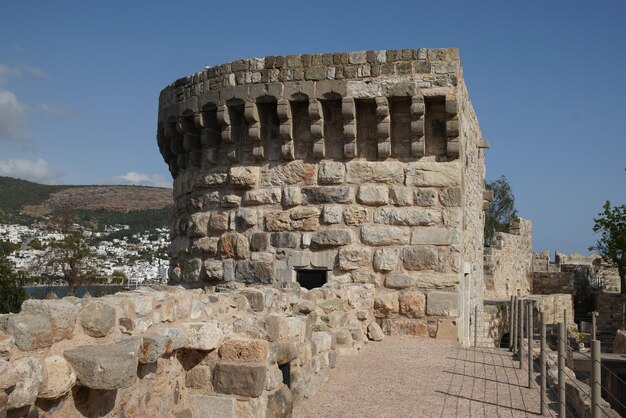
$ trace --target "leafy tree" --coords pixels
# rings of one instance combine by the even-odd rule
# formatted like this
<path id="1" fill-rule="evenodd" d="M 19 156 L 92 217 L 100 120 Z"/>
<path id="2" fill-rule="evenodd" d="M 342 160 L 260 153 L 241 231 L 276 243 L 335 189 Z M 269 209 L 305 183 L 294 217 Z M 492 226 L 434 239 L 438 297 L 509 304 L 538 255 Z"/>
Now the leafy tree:
<path id="1" fill-rule="evenodd" d="M 508 232 L 510 221 L 518 216 L 515 207 L 515 199 L 510 185 L 505 176 L 501 176 L 496 180 L 486 184 L 487 190 L 493 191 L 493 197 L 485 213 L 484 242 L 486 246 L 490 246 L 494 237 L 497 232 Z"/>
<path id="2" fill-rule="evenodd" d="M 616 206 L 612 207 L 610 201 L 607 200 L 603 207 L 603 211 L 598 214 L 599 218 L 594 218 L 594 232 L 600 232 L 601 236 L 597 243 L 589 248 L 589 250 L 598 252 L 604 262 L 610 266 L 617 267 L 620 280 L 621 293 L 626 295 L 626 205 Z"/>
<path id="3" fill-rule="evenodd" d="M 16 313 L 20 311 L 22 302 L 28 298 L 28 294 L 23 287 L 26 281 L 26 278 L 23 273 L 13 271 L 10 261 L 6 258 L 4 254 L 0 254 L 0 314 L 8 313 L 11 312 Z"/>

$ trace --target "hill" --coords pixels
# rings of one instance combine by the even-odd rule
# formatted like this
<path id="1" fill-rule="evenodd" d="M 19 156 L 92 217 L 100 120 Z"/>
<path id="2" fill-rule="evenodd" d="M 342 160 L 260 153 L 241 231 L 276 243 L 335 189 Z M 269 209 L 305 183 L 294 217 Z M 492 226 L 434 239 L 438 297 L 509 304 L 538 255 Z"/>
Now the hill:
<path id="1" fill-rule="evenodd" d="M 173 201 L 171 189 L 142 186 L 107 186 L 91 185 L 87 186 L 69 185 L 44 185 L 8 177 L 0 177 L 0 223 L 12 223 L 29 224 L 43 216 L 70 209 L 77 217 L 81 223 L 96 229 L 102 228 L 105 224 L 126 224 L 131 226 L 129 233 L 168 226 Z"/>

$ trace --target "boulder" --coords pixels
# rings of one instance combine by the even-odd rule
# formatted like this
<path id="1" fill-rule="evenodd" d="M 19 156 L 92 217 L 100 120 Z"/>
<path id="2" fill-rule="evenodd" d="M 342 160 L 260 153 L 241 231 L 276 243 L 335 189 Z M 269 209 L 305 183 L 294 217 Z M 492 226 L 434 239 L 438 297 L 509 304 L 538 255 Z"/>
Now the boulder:
<path id="1" fill-rule="evenodd" d="M 384 338 L 384 334 L 378 323 L 374 322 L 372 322 L 368 325 L 367 330 L 367 335 L 370 340 L 375 341 L 380 341 Z"/>
<path id="2" fill-rule="evenodd" d="M 40 314 L 47 316 L 51 324 L 54 342 L 72 338 L 74 329 L 76 323 L 78 308 L 73 304 L 65 300 L 44 300 L 28 299 L 22 305 L 22 313 Z"/>
<path id="3" fill-rule="evenodd" d="M 107 336 L 115 325 L 116 313 L 114 308 L 107 304 L 99 301 L 94 301 L 87 304 L 80 310 L 79 315 L 80 323 L 85 333 L 95 338 Z"/>
<path id="4" fill-rule="evenodd" d="M 18 380 L 14 388 L 9 395 L 7 405 L 7 409 L 17 409 L 34 403 L 37 398 L 39 391 L 39 387 L 43 380 L 43 367 L 42 363 L 39 359 L 32 357 L 24 357 L 13 362 L 13 366 L 18 375 Z"/>
<path id="5" fill-rule="evenodd" d="M 50 347 L 54 342 L 51 323 L 47 316 L 43 314 L 20 313 L 16 315 L 11 315 L 7 317 L 5 331 L 14 338 L 15 343 L 21 350 L 26 351 L 42 348 Z"/>
<path id="6" fill-rule="evenodd" d="M 48 357 L 44 360 L 44 368 L 43 381 L 39 389 L 39 398 L 50 399 L 55 399 L 67 394 L 74 385 L 76 381 L 76 375 L 68 362 L 63 357 L 56 355 Z"/>
<path id="7" fill-rule="evenodd" d="M 0 379 L 0 390 L 4 390 L 14 386 L 18 382 L 19 376 L 18 371 L 14 368 L 12 364 L 7 361 L 3 359 L 0 359 L 0 376 L 2 376 L 2 379 Z"/>

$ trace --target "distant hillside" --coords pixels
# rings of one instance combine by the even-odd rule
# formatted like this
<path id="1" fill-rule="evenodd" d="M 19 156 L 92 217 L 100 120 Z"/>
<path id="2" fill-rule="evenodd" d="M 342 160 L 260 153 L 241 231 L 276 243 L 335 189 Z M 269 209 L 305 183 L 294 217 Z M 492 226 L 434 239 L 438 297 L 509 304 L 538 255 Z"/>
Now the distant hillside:
<path id="1" fill-rule="evenodd" d="M 95 186 L 44 185 L 22 180 L 0 176 L 0 223 L 30 223 L 39 217 L 64 210 L 70 210 L 84 223 L 99 229 L 106 224 L 127 224 L 131 226 L 131 232 L 169 225 L 172 202 L 172 189 L 141 186 Z"/>

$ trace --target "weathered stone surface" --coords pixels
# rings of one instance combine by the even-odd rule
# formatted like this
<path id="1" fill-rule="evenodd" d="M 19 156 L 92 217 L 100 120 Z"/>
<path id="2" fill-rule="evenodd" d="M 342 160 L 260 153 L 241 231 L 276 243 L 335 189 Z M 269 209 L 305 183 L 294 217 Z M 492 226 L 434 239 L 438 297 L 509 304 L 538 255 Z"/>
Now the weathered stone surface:
<path id="1" fill-rule="evenodd" d="M 226 233 L 221 236 L 218 243 L 218 247 L 220 255 L 225 258 L 245 259 L 249 257 L 249 244 L 247 239 L 244 235 L 234 232 L 232 233 Z"/>
<path id="2" fill-rule="evenodd" d="M 342 210 L 343 212 L 342 206 L 338 205 L 324 205 L 322 213 L 322 222 L 325 224 L 337 224 L 341 222 L 342 214 Z"/>
<path id="3" fill-rule="evenodd" d="M 316 232 L 312 235 L 311 240 L 311 245 L 315 248 L 321 249 L 334 247 L 346 245 L 352 243 L 352 235 L 350 230 L 346 229 L 328 229 L 322 231 Z"/>
<path id="4" fill-rule="evenodd" d="M 354 202 L 354 188 L 350 186 L 310 186 L 302 188 L 303 200 L 303 204 L 316 204 L 339 203 L 350 203 Z"/>
<path id="5" fill-rule="evenodd" d="M 393 248 L 383 248 L 377 249 L 374 253 L 373 266 L 375 271 L 390 271 L 394 270 L 397 266 L 398 250 Z"/>
<path id="6" fill-rule="evenodd" d="M 201 350 L 212 350 L 219 347 L 222 342 L 224 337 L 223 332 L 218 326 L 217 321 L 206 321 L 204 322 L 192 322 L 184 323 L 186 337 L 184 345 L 184 348 L 187 348 Z"/>
<path id="7" fill-rule="evenodd" d="M 238 363 L 219 361 L 215 366 L 213 373 L 213 385 L 216 392 L 228 394 L 232 394 L 244 396 L 256 397 L 260 396 L 264 389 L 266 377 L 266 368 L 263 364 L 245 363 Z"/>
<path id="8" fill-rule="evenodd" d="M 40 314 L 32 314 L 22 313 L 17 315 L 11 315 L 7 317 L 5 329 L 6 333 L 14 338 L 16 346 L 25 351 L 52 346 L 53 340 L 53 336 L 51 323 L 47 316 Z"/>
<path id="9" fill-rule="evenodd" d="M 203 265 L 204 271 L 207 277 L 211 279 L 221 279 L 224 273 L 223 268 L 223 262 L 220 260 L 211 259 L 203 260 Z"/>
<path id="10" fill-rule="evenodd" d="M 206 187 L 219 186 L 226 184 L 228 175 L 228 173 L 222 169 L 214 169 L 207 173 L 200 176 L 195 180 L 198 186 Z"/>
<path id="11" fill-rule="evenodd" d="M 417 272 L 410 273 L 392 272 L 386 277 L 385 286 L 390 288 L 401 289 L 410 287 L 427 288 L 457 287 L 460 279 L 458 274 L 454 273 Z"/>
<path id="12" fill-rule="evenodd" d="M 249 208 L 239 208 L 235 213 L 235 217 L 236 227 L 246 229 L 256 226 L 258 219 L 257 214 L 257 210 Z"/>
<path id="13" fill-rule="evenodd" d="M 153 333 L 143 335 L 143 340 L 139 352 L 139 356 L 138 358 L 140 363 L 145 364 L 156 362 L 159 358 L 167 352 L 172 352 L 172 340 L 165 335 Z"/>
<path id="14" fill-rule="evenodd" d="M 47 399 L 55 399 L 67 394 L 74 385 L 76 381 L 76 376 L 73 370 L 67 361 L 63 357 L 56 355 L 45 358 L 44 365 L 43 380 L 39 388 L 39 393 L 37 397 Z"/>
<path id="15" fill-rule="evenodd" d="M 266 251 L 269 247 L 269 240 L 270 234 L 261 232 L 257 232 L 252 235 L 250 239 L 250 247 L 251 251 Z"/>
<path id="16" fill-rule="evenodd" d="M 314 181 L 316 172 L 316 165 L 305 163 L 300 160 L 296 160 L 285 164 L 281 164 L 270 167 L 268 175 L 268 180 L 271 185 L 279 186 L 301 184 L 310 184 Z"/>
<path id="17" fill-rule="evenodd" d="M 225 361 L 262 363 L 268 360 L 269 352 L 269 343 L 266 341 L 258 339 L 226 339 L 222 344 L 218 350 L 220 358 Z"/>
<path id="18" fill-rule="evenodd" d="M 389 192 L 388 187 L 384 185 L 368 184 L 364 184 L 359 187 L 357 198 L 360 203 L 367 205 L 375 206 L 379 206 L 384 205 L 388 203 L 388 198 Z"/>
<path id="19" fill-rule="evenodd" d="M 241 282 L 250 283 L 271 283 L 275 276 L 275 266 L 273 262 L 257 261 L 249 261 L 243 260 L 237 262 L 235 273 L 236 280 Z"/>
<path id="20" fill-rule="evenodd" d="M 7 335 L 0 330 L 0 358 L 9 359 L 12 351 L 15 344 L 15 339 L 12 335 Z M 1 322 L 0 324 L 0 329 L 2 328 Z"/>
<path id="21" fill-rule="evenodd" d="M 393 208 L 383 208 L 376 211 L 374 215 L 374 223 L 407 226 L 428 226 L 440 224 L 442 216 L 440 211 L 431 209 L 425 209 L 417 207 L 401 208 L 391 207 Z"/>
<path id="22" fill-rule="evenodd" d="M 330 313 L 336 311 L 343 311 L 344 309 L 344 303 L 341 299 L 337 299 L 335 298 L 333 299 L 329 299 L 319 303 L 318 306 L 321 309 L 326 313 Z"/>
<path id="23" fill-rule="evenodd" d="M 330 351 L 332 343 L 332 338 L 330 333 L 324 332 L 313 332 L 311 337 L 312 345 L 312 350 L 313 354 L 317 354 L 323 352 Z"/>
<path id="24" fill-rule="evenodd" d="M 318 184 L 342 184 L 345 178 L 345 167 L 343 163 L 329 160 L 324 160 L 320 162 L 318 169 Z"/>
<path id="25" fill-rule="evenodd" d="M 349 206 L 344 209 L 343 215 L 345 224 L 351 226 L 359 226 L 364 224 L 368 222 L 368 217 L 369 213 L 367 209 L 363 207 L 359 206 Z"/>
<path id="26" fill-rule="evenodd" d="M 217 211 L 211 213 L 211 216 L 209 222 L 209 228 L 214 231 L 220 232 L 228 230 L 229 222 L 229 212 L 215 212 Z"/>
<path id="27" fill-rule="evenodd" d="M 130 338 L 118 343 L 96 346 L 84 346 L 65 351 L 63 356 L 72 365 L 79 383 L 92 389 L 111 390 L 130 387 L 137 380 L 138 353 L 142 338 Z"/>
<path id="28" fill-rule="evenodd" d="M 235 194 L 224 194 L 221 199 L 221 206 L 225 208 L 232 208 L 240 206 L 242 198 L 239 195 Z"/>
<path id="29" fill-rule="evenodd" d="M 283 385 L 276 392 L 268 396 L 267 401 L 266 414 L 266 418 L 279 418 L 292 416 L 293 406 L 293 397 L 288 385 Z"/>
<path id="30" fill-rule="evenodd" d="M 108 304 L 98 301 L 90 302 L 81 309 L 79 313 L 79 320 L 84 332 L 93 337 L 103 337 L 109 334 L 115 325 L 116 315 L 115 309 Z"/>
<path id="31" fill-rule="evenodd" d="M 2 376 L 2 379 L 0 379 L 0 390 L 4 390 L 14 386 L 18 382 L 19 378 L 18 372 L 11 363 L 3 359 L 0 359 L 0 376 Z"/>
<path id="32" fill-rule="evenodd" d="M 243 167 L 231 167 L 229 172 L 230 180 L 231 185 L 236 188 L 252 188 L 256 186 L 258 182 L 259 178 L 259 167 L 254 167 L 247 166 Z"/>
<path id="33" fill-rule="evenodd" d="M 288 232 L 273 232 L 270 237 L 270 241 L 271 245 L 277 248 L 297 248 L 300 242 L 300 233 Z"/>
<path id="34" fill-rule="evenodd" d="M 451 245 L 460 243 L 460 235 L 457 229 L 437 227 L 418 227 L 413 230 L 411 240 L 411 244 L 418 245 L 418 244 L 429 245 Z"/>
<path id="35" fill-rule="evenodd" d="M 408 244 L 410 237 L 410 228 L 405 228 L 393 226 L 373 225 L 364 225 L 361 229 L 361 241 L 365 244 L 375 246 L 381 246 L 401 244 Z"/>
<path id="36" fill-rule="evenodd" d="M 9 394 L 7 405 L 7 409 L 17 409 L 34 403 L 38 395 L 39 387 L 43 380 L 43 365 L 41 361 L 34 357 L 24 357 L 13 362 L 13 368 L 17 373 L 18 379 L 13 389 Z"/>
<path id="37" fill-rule="evenodd" d="M 185 386 L 196 389 L 201 389 L 205 392 L 213 392 L 212 375 L 212 365 L 206 365 L 202 363 L 196 365 L 185 373 Z"/>
<path id="38" fill-rule="evenodd" d="M 614 342 L 613 349 L 613 353 L 618 354 L 626 354 L 626 331 L 624 330 L 617 330 Z"/>
<path id="39" fill-rule="evenodd" d="M 438 322 L 436 338 L 440 340 L 449 341 L 458 341 L 458 326 L 456 320 L 446 319 L 440 319 Z"/>
<path id="40" fill-rule="evenodd" d="M 273 188 L 271 189 L 257 189 L 248 191 L 244 194 L 242 202 L 245 205 L 253 206 L 254 205 L 267 205 L 276 204 L 281 202 L 282 190 L 279 188 Z"/>
<path id="41" fill-rule="evenodd" d="M 248 300 L 251 309 L 256 312 L 262 312 L 265 307 L 265 296 L 263 292 L 259 290 L 251 288 L 247 288 L 240 291 L 240 293 L 244 295 Z"/>
<path id="42" fill-rule="evenodd" d="M 211 214 L 210 212 L 198 212 L 190 215 L 187 230 L 187 232 L 190 237 L 203 237 L 207 236 L 208 226 Z"/>
<path id="43" fill-rule="evenodd" d="M 21 313 L 41 314 L 47 316 L 51 324 L 54 342 L 72 338 L 73 333 L 76 322 L 78 309 L 75 305 L 65 300 L 44 300 L 28 299 L 22 305 Z"/>
<path id="44" fill-rule="evenodd" d="M 459 294 L 455 292 L 429 291 L 427 301 L 427 315 L 458 317 L 459 315 L 458 305 L 459 307 Z"/>
<path id="45" fill-rule="evenodd" d="M 165 337 L 171 342 L 171 350 L 170 348 L 170 344 L 166 344 L 166 352 L 168 352 L 182 348 L 185 344 L 187 338 L 186 331 L 181 328 L 175 327 L 162 327 L 154 332 Z"/>
<path id="46" fill-rule="evenodd" d="M 414 200 L 413 197 L 413 188 L 409 187 L 401 186 L 393 186 L 389 188 L 389 200 L 391 204 L 398 206 L 411 206 Z"/>
<path id="47" fill-rule="evenodd" d="M 371 251 L 368 247 L 358 246 L 342 247 L 338 253 L 338 267 L 342 270 L 354 270 L 369 266 L 371 262 Z"/>
<path id="48" fill-rule="evenodd" d="M 443 206 L 460 206 L 462 199 L 462 191 L 460 187 L 454 187 L 450 188 L 446 188 L 440 191 L 439 194 L 440 201 Z"/>
<path id="49" fill-rule="evenodd" d="M 425 246 L 414 246 L 402 248 L 402 257 L 404 268 L 408 270 L 436 270 L 439 266 L 438 253 L 435 247 Z"/>
<path id="50" fill-rule="evenodd" d="M 232 417 L 237 417 L 236 408 L 237 402 L 236 398 L 213 395 L 195 394 L 191 394 L 189 397 L 189 403 L 193 413 L 193 417 L 205 417 L 209 418 Z"/>
<path id="51" fill-rule="evenodd" d="M 431 187 L 448 187 L 459 186 L 461 183 L 461 170 L 458 161 L 446 162 L 419 161 L 407 164 L 406 171 L 406 186 Z"/>
<path id="52" fill-rule="evenodd" d="M 347 183 L 359 184 L 368 183 L 375 183 L 402 184 L 404 181 L 404 170 L 403 165 L 396 162 L 370 162 L 359 160 L 356 160 L 346 163 L 347 172 L 346 177 Z"/>
<path id="53" fill-rule="evenodd" d="M 384 336 L 384 334 L 382 330 L 378 324 L 374 321 L 369 324 L 367 328 L 367 335 L 370 340 L 375 341 L 379 341 L 383 340 Z"/>
<path id="54" fill-rule="evenodd" d="M 384 316 L 395 313 L 399 313 L 399 307 L 398 292 L 385 292 L 383 293 L 378 293 L 374 300 L 374 309 Z"/>
<path id="55" fill-rule="evenodd" d="M 296 206 L 302 204 L 302 195 L 300 187 L 294 186 L 288 186 L 283 189 L 282 200 L 282 204 L 287 207 Z"/>
<path id="56" fill-rule="evenodd" d="M 437 205 L 437 190 L 432 188 L 419 188 L 415 190 L 415 204 L 418 206 L 427 207 L 431 207 Z"/>
<path id="57" fill-rule="evenodd" d="M 421 318 L 425 316 L 426 301 L 426 297 L 424 293 L 418 290 L 406 290 L 399 293 L 399 310 L 401 315 L 411 318 Z"/>

